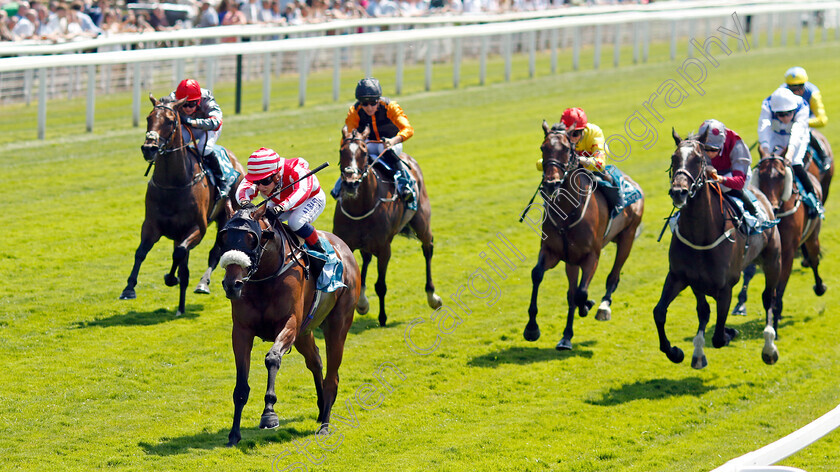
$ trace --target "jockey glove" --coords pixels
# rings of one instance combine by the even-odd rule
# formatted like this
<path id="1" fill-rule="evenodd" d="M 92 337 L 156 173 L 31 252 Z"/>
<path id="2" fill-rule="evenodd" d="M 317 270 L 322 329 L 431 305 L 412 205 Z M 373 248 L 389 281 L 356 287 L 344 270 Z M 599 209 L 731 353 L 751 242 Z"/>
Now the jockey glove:
<path id="1" fill-rule="evenodd" d="M 277 221 L 279 220 L 279 216 L 284 212 L 282 208 L 279 206 L 273 206 L 275 207 L 268 208 L 268 209 L 265 214 L 268 219 L 272 221 Z"/>
<path id="2" fill-rule="evenodd" d="M 239 202 L 239 205 L 242 210 L 243 209 L 250 210 L 255 208 L 255 206 L 251 201 L 247 200 L 243 200 Z"/>

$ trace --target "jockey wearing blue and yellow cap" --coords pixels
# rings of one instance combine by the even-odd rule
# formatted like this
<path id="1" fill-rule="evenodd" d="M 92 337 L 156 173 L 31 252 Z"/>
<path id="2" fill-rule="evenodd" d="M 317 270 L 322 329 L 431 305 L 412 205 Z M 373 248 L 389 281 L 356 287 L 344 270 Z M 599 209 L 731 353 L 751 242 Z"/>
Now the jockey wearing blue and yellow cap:
<path id="1" fill-rule="evenodd" d="M 810 108 L 808 123 L 810 128 L 815 128 L 824 127 L 827 123 L 828 119 L 820 91 L 814 84 L 808 81 L 808 76 L 806 70 L 801 67 L 792 67 L 785 72 L 785 86 L 795 94 L 803 98 L 803 100 Z M 827 154 L 821 142 L 811 134 L 809 143 L 816 151 L 819 155 L 817 156 L 826 169 L 831 166 L 831 162 L 827 160 Z"/>

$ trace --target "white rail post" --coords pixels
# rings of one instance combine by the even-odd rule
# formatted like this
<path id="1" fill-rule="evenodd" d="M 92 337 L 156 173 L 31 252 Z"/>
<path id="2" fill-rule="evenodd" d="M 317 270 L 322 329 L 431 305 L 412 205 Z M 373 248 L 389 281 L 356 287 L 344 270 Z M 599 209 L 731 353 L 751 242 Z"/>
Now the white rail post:
<path id="1" fill-rule="evenodd" d="M 512 65 L 513 41 L 512 34 L 509 33 L 503 36 L 504 45 L 505 65 L 505 73 L 504 77 L 506 82 L 510 82 L 512 74 Z"/>
<path id="2" fill-rule="evenodd" d="M 462 38 L 455 38 L 454 44 L 453 57 L 453 88 L 455 89 L 459 88 L 460 82 L 460 74 L 462 55 Z"/>
<path id="3" fill-rule="evenodd" d="M 808 27 L 809 31 L 808 38 L 808 44 L 813 45 L 815 38 L 815 26 L 816 20 L 815 15 L 813 11 L 810 11 L 807 13 L 808 17 Z"/>
<path id="4" fill-rule="evenodd" d="M 432 59 L 435 40 L 427 40 L 426 43 L 425 72 L 425 91 L 431 91 L 432 73 Z"/>
<path id="5" fill-rule="evenodd" d="M 340 95 L 340 86 L 341 58 L 342 53 L 341 48 L 335 48 L 333 51 L 333 91 L 332 98 L 334 102 L 338 102 Z"/>
<path id="6" fill-rule="evenodd" d="M 34 80 L 34 71 L 31 69 L 27 69 L 24 73 L 24 96 L 26 105 L 29 106 L 31 103 L 33 82 Z"/>
<path id="7" fill-rule="evenodd" d="M 695 20 L 688 20 L 688 37 L 689 41 L 695 37 L 695 26 L 696 28 Z M 694 49 L 689 42 L 687 48 L 687 57 L 692 58 L 694 57 Z"/>
<path id="8" fill-rule="evenodd" d="M 676 59 L 677 39 L 677 20 L 672 20 L 670 26 L 670 60 L 673 61 Z"/>
<path id="9" fill-rule="evenodd" d="M 480 62 L 479 81 L 480 85 L 485 85 L 486 81 L 487 59 L 488 52 L 489 46 L 489 36 L 485 36 L 481 38 L 480 55 Z"/>
<path id="10" fill-rule="evenodd" d="M 613 61 L 614 67 L 618 68 L 620 60 L 621 38 L 621 25 L 617 22 L 614 27 L 614 42 Z"/>
<path id="11" fill-rule="evenodd" d="M 650 20 L 644 21 L 644 30 L 643 28 L 644 33 L 643 50 L 642 59 L 643 63 L 647 63 L 649 56 L 649 50 L 651 39 L 651 29 Z"/>
<path id="12" fill-rule="evenodd" d="M 46 102 L 47 98 L 47 69 L 43 67 L 39 69 L 39 80 L 38 103 L 38 139 L 43 140 L 45 139 L 46 120 L 46 112 L 47 106 Z"/>
<path id="13" fill-rule="evenodd" d="M 96 77 L 96 65 L 87 65 L 87 92 L 86 115 L 86 128 L 87 132 L 93 132 L 95 109 L 95 99 Z"/>
<path id="14" fill-rule="evenodd" d="M 601 53 L 602 31 L 602 25 L 596 25 L 594 35 L 595 35 L 594 42 L 594 57 L 593 66 L 595 70 L 600 68 Z"/>
<path id="15" fill-rule="evenodd" d="M 536 45 L 537 33 L 538 32 L 534 31 L 529 32 L 527 37 L 529 50 L 529 78 L 534 78 L 536 74 Z"/>
<path id="16" fill-rule="evenodd" d="M 774 39 L 773 18 L 773 14 L 769 12 L 766 16 L 767 26 L 767 37 L 766 39 L 768 48 L 773 46 Z M 758 44 L 758 41 L 755 41 L 754 44 Z"/>
<path id="17" fill-rule="evenodd" d="M 639 38 L 640 24 L 638 21 L 633 23 L 633 31 L 632 35 L 633 47 L 633 63 L 638 65 L 639 59 L 639 49 L 640 51 L 639 42 Z"/>
<path id="18" fill-rule="evenodd" d="M 554 27 L 550 32 L 550 36 L 549 40 L 550 44 L 551 70 L 551 74 L 554 75 L 557 73 L 557 69 L 558 53 L 557 49 L 558 45 L 558 30 Z"/>
<path id="19" fill-rule="evenodd" d="M 134 63 L 133 68 L 134 69 L 133 76 L 132 108 L 132 119 L 133 127 L 138 127 L 140 118 L 140 92 L 141 88 L 140 63 Z"/>
<path id="20" fill-rule="evenodd" d="M 263 112 L 268 111 L 270 106 L 271 92 L 271 53 L 264 53 L 263 56 Z"/>
<path id="21" fill-rule="evenodd" d="M 581 39 L 581 27 L 577 25 L 574 29 L 573 40 L 573 70 L 578 70 L 579 66 Z"/>
<path id="22" fill-rule="evenodd" d="M 787 44 L 787 15 L 783 14 L 780 17 L 780 28 L 781 32 L 780 41 L 780 45 L 784 48 Z"/>
<path id="23" fill-rule="evenodd" d="M 372 64 L 373 60 L 373 53 L 372 46 L 368 45 L 363 47 L 363 68 L 366 77 L 371 77 L 373 68 Z"/>
<path id="24" fill-rule="evenodd" d="M 299 85 L 299 106 L 302 107 L 305 105 L 307 78 L 308 69 L 307 64 L 308 59 L 306 51 L 298 51 L 298 63 Z"/>
<path id="25" fill-rule="evenodd" d="M 404 73 L 405 51 L 405 43 L 401 43 L 397 44 L 396 59 L 396 95 L 402 95 Z"/>
<path id="26" fill-rule="evenodd" d="M 801 43 L 802 29 L 802 24 L 801 19 L 798 15 L 794 14 L 795 28 L 795 43 L 798 47 Z"/>

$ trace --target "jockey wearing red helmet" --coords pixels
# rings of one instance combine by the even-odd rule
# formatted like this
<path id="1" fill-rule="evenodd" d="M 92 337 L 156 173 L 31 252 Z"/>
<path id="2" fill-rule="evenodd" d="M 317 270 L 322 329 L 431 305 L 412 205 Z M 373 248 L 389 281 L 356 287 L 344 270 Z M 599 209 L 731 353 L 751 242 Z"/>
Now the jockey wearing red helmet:
<path id="1" fill-rule="evenodd" d="M 219 197 L 226 197 L 236 179 L 226 179 L 221 166 L 227 167 L 227 163 L 220 162 L 224 157 L 215 153 L 216 142 L 221 135 L 223 115 L 221 109 L 209 90 L 201 88 L 198 82 L 194 79 L 184 79 L 178 85 L 175 91 L 160 101 L 169 103 L 185 99 L 179 110 L 182 124 L 182 135 L 185 143 L 191 146 L 195 143 L 197 153 L 205 157 L 205 162 L 213 173 L 219 189 Z"/>
<path id="2" fill-rule="evenodd" d="M 317 232 L 312 224 L 323 211 L 327 201 L 316 176 L 312 175 L 302 180 L 297 181 L 310 171 L 307 161 L 302 158 L 286 159 L 279 156 L 273 149 L 261 148 L 253 152 L 248 160 L 248 172 L 236 192 L 236 198 L 242 208 L 252 206 L 251 201 L 259 192 L 265 199 L 281 188 L 292 185 L 277 195 L 272 197 L 267 205 L 266 216 L 277 221 L 287 221 L 290 229 L 304 240 L 314 250 L 324 254 L 324 249 L 320 243 Z"/>

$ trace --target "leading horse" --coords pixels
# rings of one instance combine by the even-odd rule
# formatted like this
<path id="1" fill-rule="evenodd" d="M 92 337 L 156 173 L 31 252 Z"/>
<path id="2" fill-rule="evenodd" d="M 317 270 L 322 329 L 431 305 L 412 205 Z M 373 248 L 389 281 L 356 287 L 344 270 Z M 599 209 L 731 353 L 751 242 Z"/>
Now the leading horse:
<path id="1" fill-rule="evenodd" d="M 143 156 L 154 168 L 145 196 L 145 218 L 141 228 L 141 242 L 135 253 L 135 262 L 120 299 L 136 299 L 135 287 L 141 265 L 156 242 L 163 236 L 173 240 L 174 246 L 171 270 L 163 277 L 167 286 L 181 285 L 177 317 L 185 313 L 185 296 L 189 281 L 188 252 L 200 243 L 204 236 L 209 222 L 215 221 L 217 225 L 217 238 L 208 258 L 208 267 L 195 291 L 199 293 L 209 293 L 210 277 L 218 262 L 221 254 L 218 238 L 218 232 L 228 220 L 227 212 L 219 205 L 213 205 L 216 192 L 199 157 L 188 149 L 182 138 L 180 115 L 179 111 L 186 99 L 165 103 L 157 100 L 150 94 L 153 109 L 148 116 L 146 138 L 141 148 Z M 230 192 L 234 192 L 245 171 L 232 153 L 228 152 L 232 166 L 239 172 L 240 176 Z M 232 212 L 230 198 L 219 200 Z"/>
<path id="2" fill-rule="evenodd" d="M 387 180 L 375 166 L 369 165 L 366 141 L 370 131 L 367 127 L 361 133 L 357 130 L 349 131 L 345 125 L 342 129 L 342 142 L 340 150 L 341 188 L 335 211 L 333 231 L 353 250 L 359 249 L 362 257 L 361 282 L 361 293 L 357 307 L 360 314 L 366 314 L 370 308 L 365 292 L 365 283 L 368 267 L 373 255 L 377 257 L 378 276 L 375 288 L 380 303 L 379 324 L 385 326 L 387 319 L 385 308 L 386 282 L 386 273 L 391 254 L 391 242 L 397 233 L 414 234 L 420 239 L 425 260 L 426 278 L 425 290 L 429 306 L 436 309 L 442 306 L 442 299 L 436 294 L 431 273 L 431 262 L 433 254 L 433 235 L 431 229 L 431 208 L 422 172 L 416 161 L 404 152 L 400 158 L 413 170 L 417 183 L 418 210 L 408 210 L 396 193 L 394 182 Z"/>
<path id="3" fill-rule="evenodd" d="M 336 399 L 339 379 L 338 370 L 342 360 L 346 337 L 352 323 L 359 294 L 359 269 L 351 250 L 334 234 L 319 232 L 332 246 L 343 265 L 341 282 L 345 285 L 332 292 L 321 292 L 316 289 L 316 282 L 306 266 L 307 255 L 297 237 L 283 224 L 277 230 L 263 218 L 265 206 L 255 211 L 241 210 L 235 213 L 220 233 L 224 253 L 221 260 L 225 273 L 222 283 L 227 297 L 231 300 L 233 324 L 232 343 L 236 367 L 236 383 L 233 396 L 235 410 L 228 446 L 235 446 L 241 439 L 240 426 L 241 414 L 249 396 L 248 380 L 252 347 L 256 336 L 273 344 L 265 357 L 268 380 L 260 428 L 276 428 L 280 423 L 274 408 L 276 402 L 275 381 L 283 356 L 294 346 L 303 356 L 307 367 L 313 374 L 317 394 L 319 434 L 328 434 L 331 409 Z M 312 330 L 318 327 L 323 330 L 327 354 L 327 374 L 323 376 L 322 363 Z"/>
<path id="4" fill-rule="evenodd" d="M 687 287 L 691 287 L 696 299 L 699 326 L 693 341 L 694 349 L 692 367 L 698 369 L 705 367 L 707 362 L 703 349 L 705 342 L 705 330 L 710 318 L 710 307 L 705 296 L 712 296 L 716 300 L 717 320 L 712 341 L 715 348 L 726 346 L 739 332 L 725 326 L 731 302 L 733 287 L 737 282 L 744 267 L 756 259 L 760 260 L 765 276 L 765 289 L 761 298 L 766 312 L 762 358 L 766 364 L 774 364 L 778 359 L 778 351 L 774 343 L 777 325 L 773 310 L 781 268 L 780 256 L 781 248 L 778 229 L 774 226 L 756 235 L 745 236 L 736 228 L 718 183 L 710 178 L 714 169 L 708 166 L 701 144 L 706 137 L 690 136 L 683 140 L 674 130 L 673 135 L 677 147 L 671 158 L 669 193 L 674 206 L 680 210 L 669 249 L 669 268 L 659 301 L 653 311 L 661 349 L 673 363 L 683 362 L 684 356 L 682 349 L 671 345 L 665 333 L 665 325 L 669 304 Z M 768 215 L 772 214 L 770 205 L 764 196 L 755 191 L 760 203 Z"/>
<path id="5" fill-rule="evenodd" d="M 546 270 L 553 268 L 562 260 L 566 262 L 566 273 L 569 284 L 567 295 L 568 306 L 567 321 L 561 341 L 555 346 L 559 350 L 571 350 L 575 309 L 583 318 L 595 303 L 587 298 L 589 285 L 597 267 L 602 248 L 609 242 L 616 242 L 616 257 L 606 281 L 606 291 L 595 318 L 604 322 L 610 319 L 612 296 L 618 285 L 621 270 L 629 255 L 639 227 L 644 209 L 643 197 L 627 206 L 614 219 L 610 219 L 610 208 L 601 192 L 596 191 L 596 185 L 591 174 L 580 166 L 568 136 L 568 131 L 561 122 L 552 128 L 543 120 L 544 141 L 541 146 L 543 161 L 543 197 L 546 202 L 542 230 L 543 234 L 537 263 L 531 273 L 533 287 L 529 309 L 529 320 L 524 331 L 525 340 L 536 341 L 541 335 L 536 319 L 538 290 Z M 642 194 L 641 187 L 626 176 L 628 182 Z"/>

